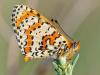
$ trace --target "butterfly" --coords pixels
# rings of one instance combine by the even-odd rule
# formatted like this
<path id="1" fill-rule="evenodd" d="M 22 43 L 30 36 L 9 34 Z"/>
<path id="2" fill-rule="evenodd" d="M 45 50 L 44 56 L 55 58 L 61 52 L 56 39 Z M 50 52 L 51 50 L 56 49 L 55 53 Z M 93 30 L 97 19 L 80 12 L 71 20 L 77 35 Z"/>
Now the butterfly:
<path id="1" fill-rule="evenodd" d="M 45 17 L 36 10 L 26 6 L 27 5 L 17 5 L 15 6 L 14 7 L 12 13 L 12 23 L 13 29 L 18 43 L 19 49 L 20 47 L 21 52 L 24 56 L 24 60 L 27 61 L 34 58 L 43 58 L 55 55 L 58 56 L 60 56 L 66 53 L 67 53 L 67 57 L 68 57 L 72 58 L 70 56 L 74 54 L 71 52 L 75 52 L 75 50 L 78 46 L 79 49 L 79 42 L 75 42 L 75 41 L 73 42 L 71 38 L 62 30 L 58 22 L 57 21 L 52 19 L 50 20 Z M 73 50 L 69 50 L 72 48 L 73 48 Z"/>

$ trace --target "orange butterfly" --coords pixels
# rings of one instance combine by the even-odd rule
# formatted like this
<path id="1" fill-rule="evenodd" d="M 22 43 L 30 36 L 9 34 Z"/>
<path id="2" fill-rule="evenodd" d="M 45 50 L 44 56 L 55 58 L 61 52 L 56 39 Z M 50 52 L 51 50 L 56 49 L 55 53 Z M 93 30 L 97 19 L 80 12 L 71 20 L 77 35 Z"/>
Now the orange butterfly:
<path id="1" fill-rule="evenodd" d="M 72 54 L 73 56 L 73 52 L 77 51 L 79 48 L 79 43 L 73 42 L 73 41 L 69 36 L 64 33 L 64 32 L 58 24 L 57 21 L 51 20 L 51 21 L 49 20 L 37 11 L 24 5 L 17 5 L 15 6 L 14 6 L 12 14 L 12 25 L 18 42 L 19 48 L 20 48 L 22 53 L 24 56 L 24 60 L 27 61 L 30 59 L 35 58 L 42 58 L 52 56 L 59 56 L 63 54 L 67 53 L 67 54 L 68 59 L 71 55 Z"/>

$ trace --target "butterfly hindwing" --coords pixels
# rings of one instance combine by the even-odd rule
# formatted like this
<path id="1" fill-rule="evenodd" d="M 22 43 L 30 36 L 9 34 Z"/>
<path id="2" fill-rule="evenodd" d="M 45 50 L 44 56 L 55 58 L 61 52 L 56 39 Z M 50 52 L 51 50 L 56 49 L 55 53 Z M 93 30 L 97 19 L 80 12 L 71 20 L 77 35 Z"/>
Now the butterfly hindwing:
<path id="1" fill-rule="evenodd" d="M 46 18 L 37 11 L 24 5 L 16 5 L 13 9 L 12 18 L 13 26 L 14 32 L 15 32 L 19 47 L 20 47 L 22 53 L 25 57 L 25 61 L 26 60 L 29 58 L 31 59 L 32 58 L 38 58 L 47 57 L 53 55 L 59 51 L 60 49 L 65 50 L 67 50 L 67 47 L 70 47 L 66 44 L 68 44 L 68 40 L 67 42 L 66 40 L 63 36 L 57 29 L 53 24 L 53 23 Z M 28 58 L 26 58 L 27 56 Z"/>

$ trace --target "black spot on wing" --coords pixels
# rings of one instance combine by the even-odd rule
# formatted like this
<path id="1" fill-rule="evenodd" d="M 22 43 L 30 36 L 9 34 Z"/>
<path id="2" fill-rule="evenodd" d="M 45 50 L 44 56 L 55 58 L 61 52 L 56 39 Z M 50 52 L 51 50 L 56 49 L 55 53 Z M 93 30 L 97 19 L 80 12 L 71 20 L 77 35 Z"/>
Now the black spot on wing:
<path id="1" fill-rule="evenodd" d="M 27 24 L 28 20 L 26 20 L 26 22 Z"/>
<path id="2" fill-rule="evenodd" d="M 40 53 L 44 55 L 44 51 L 43 51 Z"/>
<path id="3" fill-rule="evenodd" d="M 33 10 L 31 8 L 30 12 L 33 13 Z"/>
<path id="4" fill-rule="evenodd" d="M 16 29 L 15 31 L 14 29 L 14 33 L 17 33 Z"/>
<path id="5" fill-rule="evenodd" d="M 55 20 L 51 19 L 52 22 Z"/>
<path id="6" fill-rule="evenodd" d="M 38 26 L 39 29 L 41 26 Z"/>
<path id="7" fill-rule="evenodd" d="M 34 43 L 33 40 L 31 45 L 33 46 Z"/>
<path id="8" fill-rule="evenodd" d="M 59 49 L 56 47 L 54 47 L 54 49 Z"/>
<path id="9" fill-rule="evenodd" d="M 45 22 L 47 24 L 51 24 L 49 22 Z"/>
<path id="10" fill-rule="evenodd" d="M 23 5 L 21 5 L 20 8 L 23 8 Z"/>
<path id="11" fill-rule="evenodd" d="M 38 56 L 38 52 L 35 52 L 35 56 Z"/>
<path id="12" fill-rule="evenodd" d="M 22 39 L 22 36 L 20 36 L 20 39 Z"/>
<path id="13" fill-rule="evenodd" d="M 18 8 L 18 10 L 19 12 L 20 8 Z"/>
<path id="14" fill-rule="evenodd" d="M 12 26 L 15 26 L 15 23 L 13 23 Z"/>
<path id="15" fill-rule="evenodd" d="M 16 14 L 12 14 L 12 17 L 16 16 L 14 15 Z"/>
<path id="16" fill-rule="evenodd" d="M 63 43 L 66 43 L 66 41 L 63 41 Z"/>
<path id="17" fill-rule="evenodd" d="M 58 21 L 56 20 L 55 21 L 58 25 Z"/>
<path id="18" fill-rule="evenodd" d="M 13 18 L 10 20 L 15 21 L 15 19 Z"/>
<path id="19" fill-rule="evenodd" d="M 38 12 L 37 16 L 40 17 L 40 14 Z"/>
<path id="20" fill-rule="evenodd" d="M 34 20 L 33 16 L 31 19 L 32 20 Z"/>
<path id="21" fill-rule="evenodd" d="M 41 46 L 40 45 L 39 50 L 42 50 L 43 46 Z"/>

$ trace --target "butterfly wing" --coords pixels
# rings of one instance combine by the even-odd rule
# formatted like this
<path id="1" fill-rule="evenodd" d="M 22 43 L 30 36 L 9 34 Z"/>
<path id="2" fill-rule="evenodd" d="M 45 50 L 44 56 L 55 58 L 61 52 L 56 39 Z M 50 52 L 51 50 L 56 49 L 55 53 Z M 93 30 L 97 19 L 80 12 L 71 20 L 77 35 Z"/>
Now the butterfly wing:
<path id="1" fill-rule="evenodd" d="M 22 53 L 25 57 L 25 61 L 26 61 L 33 58 L 38 58 L 47 57 L 53 55 L 58 51 L 62 49 L 63 50 L 67 50 L 67 47 L 69 47 L 69 43 L 67 39 L 65 39 L 65 37 L 58 31 L 60 30 L 57 30 L 56 26 L 52 25 L 54 24 L 46 18 L 37 11 L 24 5 L 16 5 L 13 9 L 12 16 L 12 20 L 13 24 L 12 22 L 13 27 L 16 37 L 17 41 Z"/>
<path id="2" fill-rule="evenodd" d="M 67 41 L 73 42 L 74 40 L 67 34 L 66 34 L 59 24 L 57 20 L 51 19 L 51 21 L 54 27 L 56 27 L 57 31 L 64 36 Z"/>

